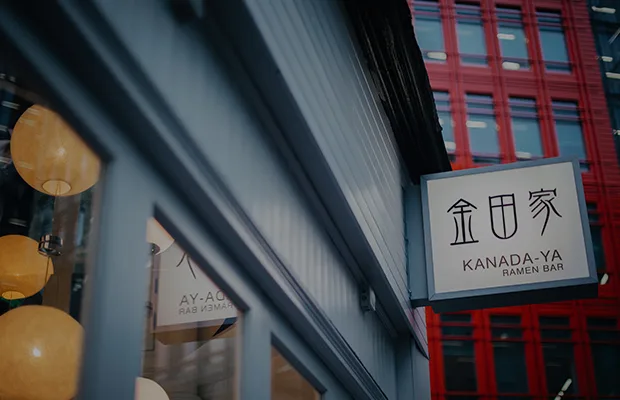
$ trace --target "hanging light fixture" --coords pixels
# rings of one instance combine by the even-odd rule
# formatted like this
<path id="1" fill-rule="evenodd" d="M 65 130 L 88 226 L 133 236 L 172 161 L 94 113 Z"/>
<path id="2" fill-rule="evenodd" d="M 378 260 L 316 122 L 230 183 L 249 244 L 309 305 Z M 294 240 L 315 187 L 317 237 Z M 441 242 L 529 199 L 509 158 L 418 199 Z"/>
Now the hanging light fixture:
<path id="1" fill-rule="evenodd" d="M 12 157 L 16 170 L 25 182 L 38 191 L 53 196 L 68 196 L 78 194 L 90 188 L 97 182 L 100 171 L 100 160 L 93 152 L 58 114 L 40 105 L 33 105 L 26 110 L 18 120 L 13 130 L 10 144 Z"/>
<path id="2" fill-rule="evenodd" d="M 155 381 L 141 377 L 136 378 L 135 395 L 135 400 L 169 400 L 168 396 L 164 389 L 157 383 Z"/>
<path id="3" fill-rule="evenodd" d="M 59 400 L 73 399 L 76 394 L 83 334 L 83 329 L 79 323 L 63 311 L 47 306 L 32 305 L 15 308 L 0 317 L 0 352 L 1 356 L 0 369 L 0 399 Z"/>
<path id="4" fill-rule="evenodd" d="M 155 218 L 151 217 L 147 223 L 147 242 L 151 244 L 153 249 L 153 254 L 159 254 L 163 252 L 169 248 L 174 242 L 174 240 L 170 234 L 165 230 Z"/>
<path id="5" fill-rule="evenodd" d="M 40 254 L 38 242 L 26 236 L 16 235 L 7 235 L 0 237 L 0 297 L 9 300 L 17 300 L 32 296 L 43 289 L 54 271 L 51 258 L 46 257 Z"/>

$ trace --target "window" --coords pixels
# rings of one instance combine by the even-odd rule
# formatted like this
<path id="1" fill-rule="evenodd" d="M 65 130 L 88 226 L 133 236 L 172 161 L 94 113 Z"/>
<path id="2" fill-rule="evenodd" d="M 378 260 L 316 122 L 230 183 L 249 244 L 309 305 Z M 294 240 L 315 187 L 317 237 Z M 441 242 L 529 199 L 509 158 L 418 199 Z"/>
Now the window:
<path id="1" fill-rule="evenodd" d="M 537 11 L 537 17 L 540 34 L 540 39 L 542 48 L 542 52 L 546 70 L 551 71 L 570 71 L 570 66 L 567 47 L 562 26 L 562 20 L 560 14 L 556 12 Z"/>
<path id="2" fill-rule="evenodd" d="M 0 351 L 3 367 L 0 376 L 0 397 L 32 399 L 50 398 L 69 399 L 76 397 L 82 356 L 83 322 L 86 313 L 81 309 L 83 289 L 88 279 L 92 279 L 89 260 L 93 259 L 93 242 L 91 233 L 98 222 L 98 213 L 94 206 L 101 193 L 100 176 L 101 160 L 82 140 L 80 136 L 45 99 L 17 84 L 18 80 L 0 73 L 0 125 L 0 219 Z"/>
<path id="3" fill-rule="evenodd" d="M 541 139 L 540 129 L 535 100 L 523 98 L 510 98 L 509 103 L 511 114 L 511 124 L 516 154 L 517 159 L 524 160 L 543 157 L 543 149 Z"/>
<path id="4" fill-rule="evenodd" d="M 609 396 L 620 397 L 620 361 L 620 329 L 618 326 L 618 320 L 614 318 L 603 318 L 591 317 L 587 319 L 587 324 L 590 341 L 590 345 L 595 375 L 595 379 L 598 396 Z"/>
<path id="5" fill-rule="evenodd" d="M 502 68 L 512 70 L 529 69 L 527 41 L 523 27 L 520 9 L 514 9 L 497 7 L 498 29 L 497 35 L 500 45 L 502 57 Z"/>
<path id="6" fill-rule="evenodd" d="M 320 395 L 316 390 L 275 348 L 272 348 L 271 365 L 271 400 L 320 400 Z"/>
<path id="7" fill-rule="evenodd" d="M 151 245 L 150 286 L 149 311 L 145 332 L 145 345 L 143 355 L 143 376 L 137 379 L 136 392 L 151 390 L 162 391 L 179 398 L 226 400 L 234 398 L 237 351 L 236 339 L 238 323 L 238 312 L 225 293 L 214 284 L 202 269 L 192 258 L 168 233 L 155 219 L 151 217 L 147 226 L 147 240 Z"/>
<path id="8" fill-rule="evenodd" d="M 446 149 L 450 153 L 455 153 L 456 147 L 454 136 L 454 122 L 451 115 L 449 93 L 447 92 L 433 92 L 440 125 L 442 126 L 442 134 Z"/>
<path id="9" fill-rule="evenodd" d="M 585 146 L 577 103 L 573 102 L 557 101 L 553 101 L 552 104 L 556 135 L 558 143 L 559 156 L 576 156 L 581 160 L 582 168 L 587 170 L 587 158 Z"/>
<path id="10" fill-rule="evenodd" d="M 471 314 L 443 314 L 440 316 L 442 324 L 441 332 L 442 334 L 442 343 L 444 366 L 445 386 L 447 391 L 460 392 L 474 392 L 478 389 L 476 374 L 476 363 L 474 351 L 473 328 Z"/>
<path id="11" fill-rule="evenodd" d="M 500 394 L 528 394 L 528 384 L 525 359 L 525 351 L 520 316 L 506 315 L 490 315 L 493 355 L 494 360 L 497 391 Z"/>
<path id="12" fill-rule="evenodd" d="M 486 43 L 480 7 L 472 5 L 458 4 L 456 6 L 458 46 L 460 57 L 462 63 L 466 64 L 483 65 L 487 65 L 487 58 Z"/>
<path id="13" fill-rule="evenodd" d="M 498 129 L 494 113 L 492 96 L 482 95 L 466 94 L 467 110 L 467 118 L 466 125 L 469 136 L 470 147 L 474 162 L 480 164 L 486 164 L 499 163 L 500 159 L 500 154 L 498 134 Z"/>
<path id="14" fill-rule="evenodd" d="M 439 4 L 435 1 L 416 1 L 414 4 L 414 27 L 417 41 L 422 52 L 425 60 L 440 62 L 444 62 L 447 58 L 445 50 L 442 24 L 440 16 Z"/>
<path id="15" fill-rule="evenodd" d="M 602 226 L 600 222 L 596 203 L 587 203 L 588 212 L 591 236 L 596 267 L 599 274 L 599 281 L 605 273 L 606 268 L 605 253 L 603 245 Z"/>
<path id="16" fill-rule="evenodd" d="M 572 332 L 570 328 L 570 318 L 561 316 L 539 316 L 540 332 L 546 382 L 547 393 L 552 396 L 556 395 L 561 391 L 569 395 L 578 393 L 577 376 L 574 355 L 574 345 L 572 341 Z"/>

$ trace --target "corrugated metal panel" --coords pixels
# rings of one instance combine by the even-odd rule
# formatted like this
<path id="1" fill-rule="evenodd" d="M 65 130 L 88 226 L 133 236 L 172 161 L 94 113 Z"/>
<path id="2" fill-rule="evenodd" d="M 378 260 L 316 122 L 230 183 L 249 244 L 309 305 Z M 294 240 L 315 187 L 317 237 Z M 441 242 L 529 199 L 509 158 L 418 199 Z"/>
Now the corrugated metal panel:
<path id="1" fill-rule="evenodd" d="M 317 222 L 288 172 L 267 140 L 258 122 L 227 77 L 222 66 L 217 64 L 203 43 L 170 21 L 167 13 L 158 2 L 109 2 L 102 0 L 97 4 L 150 79 L 196 141 L 197 147 L 217 170 L 246 212 L 274 249 L 332 321 L 389 398 L 395 398 L 394 348 L 388 333 L 374 313 L 362 313 L 359 305 L 357 284 L 323 228 Z M 363 189 L 359 187 L 350 195 L 357 197 L 371 195 L 380 200 L 382 182 L 368 183 Z M 402 210 L 402 206 L 393 195 L 390 201 L 384 200 L 384 208 Z M 374 161 L 377 165 L 393 163 L 398 172 L 396 156 L 392 153 L 389 158 Z M 365 138 L 367 151 L 375 146 L 387 148 L 388 144 L 371 142 L 371 138 Z M 399 176 L 395 175 L 388 178 L 398 182 Z M 158 32 L 157 41 L 152 37 L 153 32 Z M 384 209 L 381 218 L 389 218 Z M 132 29 L 138 24 L 141 30 Z"/>
<path id="2" fill-rule="evenodd" d="M 256 18 L 284 78 L 288 84 L 340 185 L 368 241 L 394 289 L 402 299 L 407 299 L 401 178 L 401 171 L 395 143 L 388 122 L 370 79 L 370 75 L 350 33 L 339 2 L 330 1 L 278 0 L 268 1 L 253 0 L 248 3 Z"/>

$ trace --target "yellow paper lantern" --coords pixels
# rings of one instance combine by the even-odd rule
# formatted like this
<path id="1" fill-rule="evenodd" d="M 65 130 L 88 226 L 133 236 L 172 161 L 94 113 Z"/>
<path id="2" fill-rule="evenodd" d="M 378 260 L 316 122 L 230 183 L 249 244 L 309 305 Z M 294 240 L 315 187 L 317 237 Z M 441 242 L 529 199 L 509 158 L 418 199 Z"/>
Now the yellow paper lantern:
<path id="1" fill-rule="evenodd" d="M 152 380 L 142 377 L 138 377 L 136 381 L 135 392 L 135 400 L 169 400 L 168 396 L 164 389 L 158 384 Z"/>
<path id="2" fill-rule="evenodd" d="M 171 236 L 161 225 L 155 218 L 151 217 L 147 222 L 147 242 L 155 246 L 155 254 L 159 254 L 163 252 L 169 248 L 174 242 L 174 240 Z"/>
<path id="3" fill-rule="evenodd" d="M 24 112 L 17 122 L 12 133 L 10 145 L 12 158 L 17 171 L 24 181 L 37 190 L 43 193 L 54 196 L 68 196 L 80 193 L 90 188 L 97 182 L 100 172 L 100 160 L 93 152 L 60 116 L 54 112 L 40 105 L 33 105 Z"/>
<path id="4" fill-rule="evenodd" d="M 28 237 L 19 235 L 7 235 L 0 237 L 0 297 L 9 300 L 14 300 L 32 296 L 41 290 L 47 283 L 50 277 L 54 272 L 52 260 L 42 255 L 38 251 L 38 242 Z"/>
<path id="5" fill-rule="evenodd" d="M 80 324 L 63 311 L 51 307 L 34 305 L 18 307 L 0 317 L 0 389 L 0 399 L 23 400 L 67 400 L 73 398 L 76 394 L 83 336 L 83 330 Z"/>

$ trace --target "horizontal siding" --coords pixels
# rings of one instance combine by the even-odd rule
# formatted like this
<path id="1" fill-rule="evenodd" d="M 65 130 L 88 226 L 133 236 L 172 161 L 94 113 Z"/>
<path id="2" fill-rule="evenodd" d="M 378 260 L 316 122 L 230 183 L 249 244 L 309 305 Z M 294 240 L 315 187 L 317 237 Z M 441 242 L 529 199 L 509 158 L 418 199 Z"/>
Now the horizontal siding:
<path id="1" fill-rule="evenodd" d="M 388 122 L 370 79 L 370 74 L 350 32 L 338 1 L 277 0 L 247 0 L 251 9 L 283 76 L 309 125 L 357 220 L 387 277 L 404 304 L 408 298 L 405 259 L 401 171 L 397 148 Z"/>
<path id="2" fill-rule="evenodd" d="M 217 171 L 250 218 L 275 251 L 331 320 L 389 398 L 395 398 L 394 348 L 388 333 L 375 314 L 362 312 L 359 306 L 357 283 L 325 231 L 318 223 L 294 181 L 270 144 L 258 121 L 227 77 L 224 68 L 210 55 L 208 45 L 192 37 L 170 19 L 166 10 L 157 2 L 128 1 L 123 3 L 100 0 L 98 6 L 122 39 L 145 73 L 196 142 L 197 148 Z"/>

